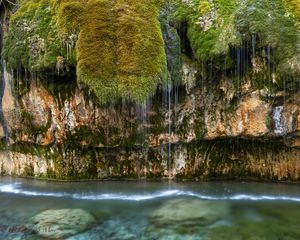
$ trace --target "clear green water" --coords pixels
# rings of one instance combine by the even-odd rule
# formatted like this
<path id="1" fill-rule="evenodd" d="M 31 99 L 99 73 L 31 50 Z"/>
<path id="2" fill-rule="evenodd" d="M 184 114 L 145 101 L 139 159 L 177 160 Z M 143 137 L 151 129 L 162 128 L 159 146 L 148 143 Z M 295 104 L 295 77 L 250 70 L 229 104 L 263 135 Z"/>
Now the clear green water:
<path id="1" fill-rule="evenodd" d="M 24 179 L 0 178 L 0 239 L 43 239 L 42 237 L 24 227 L 31 217 L 43 211 L 51 209 L 79 208 L 90 212 L 96 219 L 96 223 L 87 230 L 76 235 L 64 238 L 73 240 L 98 239 L 255 239 L 300 239 L 300 184 L 274 184 L 250 182 L 167 182 L 124 181 L 86 182 L 50 182 Z M 203 212 L 203 217 L 198 215 Z"/>

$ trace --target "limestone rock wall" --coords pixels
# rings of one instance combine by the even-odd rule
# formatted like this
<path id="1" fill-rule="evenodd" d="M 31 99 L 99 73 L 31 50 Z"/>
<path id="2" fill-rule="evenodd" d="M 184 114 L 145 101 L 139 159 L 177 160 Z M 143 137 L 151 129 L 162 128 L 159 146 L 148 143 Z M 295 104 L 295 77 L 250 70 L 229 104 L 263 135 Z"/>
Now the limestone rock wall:
<path id="1" fill-rule="evenodd" d="M 1 148 L 1 174 L 65 179 L 127 177 L 158 177 L 203 179 L 220 178 L 254 178 L 270 180 L 299 180 L 300 168 L 300 151 L 296 148 L 299 144 L 299 110 L 298 93 L 285 94 L 286 101 L 281 101 L 283 97 L 281 92 L 267 100 L 264 92 L 245 88 L 243 94 L 234 103 L 229 83 L 221 82 L 212 88 L 195 86 L 188 92 L 183 89 L 172 89 L 178 94 L 175 100 L 175 93 L 159 92 L 152 101 L 143 106 L 127 103 L 108 106 L 98 106 L 81 91 L 77 88 L 67 97 L 63 97 L 63 91 L 53 94 L 50 87 L 36 77 L 30 84 L 27 91 L 18 98 L 13 95 L 13 84 L 7 82 L 2 101 L 3 114 L 8 125 L 10 139 Z M 5 80 L 13 82 L 12 77 L 8 74 Z"/>
<path id="2" fill-rule="evenodd" d="M 56 40 L 56 18 L 47 14 L 51 10 L 45 1 L 32 5 L 23 1 L 19 8 L 5 8 L 0 2 L 1 24 L 1 48 L 4 34 L 6 37 L 1 60 L 0 155 L 1 174 L 55 178 L 62 179 L 126 177 L 158 177 L 206 179 L 222 177 L 235 177 L 274 180 L 299 180 L 300 128 L 300 103 L 298 49 L 299 32 L 284 6 L 266 4 L 263 9 L 258 2 L 250 2 L 235 10 L 236 6 L 218 5 L 206 13 L 192 10 L 202 7 L 187 4 L 183 1 L 174 1 L 175 5 L 169 4 L 153 9 L 153 19 L 156 31 L 162 34 L 159 44 L 160 51 L 163 56 L 163 65 L 168 69 L 161 69 L 166 80 L 153 83 L 158 76 L 152 71 L 147 81 L 138 73 L 144 65 L 139 65 L 144 53 L 143 48 L 156 42 L 144 29 L 145 41 L 139 42 L 140 52 L 129 51 L 128 45 L 118 48 L 123 57 L 123 67 L 132 64 L 128 59 L 135 59 L 139 64 L 129 71 L 128 76 L 135 76 L 131 79 L 122 76 L 122 92 L 133 94 L 135 98 L 109 99 L 110 94 L 104 91 L 107 81 L 98 71 L 95 78 L 76 79 L 76 41 L 66 46 Z M 274 17 L 274 21 L 263 31 L 251 14 L 240 14 L 254 11 L 259 16 Z M 37 38 L 36 30 L 42 31 L 45 36 L 43 47 L 32 55 L 32 47 L 37 44 L 28 40 Z M 105 104 L 99 105 L 98 95 L 82 83 L 87 81 L 107 97 Z M 116 55 L 106 60 L 106 68 L 119 64 Z M 144 89 L 142 96 L 150 96 L 147 101 L 131 101 L 140 98 L 140 87 Z M 108 47 L 107 52 L 112 53 L 107 41 L 102 38 L 99 47 Z M 25 20 L 36 24 L 36 29 L 28 28 L 27 24 L 19 25 Z M 104 59 L 87 56 L 87 60 L 97 60 L 97 67 Z M 88 39 L 87 34 L 80 34 L 87 43 L 99 43 Z M 101 23 L 109 20 L 108 16 L 102 16 L 97 20 Z M 230 10 L 227 15 L 216 14 L 223 9 Z M 253 23 L 260 35 L 250 32 Z M 151 83 L 151 92 L 157 92 L 153 97 L 150 93 L 147 83 Z M 10 16 L 16 13 L 18 18 L 10 22 Z M 109 12 L 114 11 L 109 4 L 105 7 Z M 26 40 L 19 42 L 15 33 Z M 269 43 L 269 39 L 276 39 L 274 46 Z M 52 45 L 57 51 L 46 51 Z M 217 29 L 212 40 L 209 34 Z M 198 14 L 206 14 L 208 21 Z M 94 8 L 90 6 L 87 11 L 93 12 Z M 244 21 L 233 22 L 237 17 Z M 26 17 L 26 10 L 33 13 Z M 125 10 L 132 5 L 124 4 Z M 125 34 L 124 39 L 133 39 Z M 153 58 L 146 60 L 151 65 Z M 134 35 L 138 35 L 142 25 Z M 218 22 L 226 24 L 219 27 Z M 132 82 L 134 91 L 129 87 Z M 248 23 L 241 27 L 239 23 Z M 93 75 L 87 67 L 87 73 Z M 193 19 L 200 19 L 199 24 Z M 282 52 L 289 53 L 282 57 Z"/>

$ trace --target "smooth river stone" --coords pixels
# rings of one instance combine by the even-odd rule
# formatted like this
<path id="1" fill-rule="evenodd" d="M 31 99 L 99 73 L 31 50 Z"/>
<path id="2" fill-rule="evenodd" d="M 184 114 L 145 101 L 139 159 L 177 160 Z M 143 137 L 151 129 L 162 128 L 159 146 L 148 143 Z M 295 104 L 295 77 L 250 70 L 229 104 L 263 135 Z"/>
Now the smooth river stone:
<path id="1" fill-rule="evenodd" d="M 84 210 L 80 209 L 63 209 L 59 210 L 48 210 L 40 213 L 31 218 L 26 226 L 28 229 L 32 230 L 42 237 L 50 238 L 55 239 L 59 238 L 63 238 L 77 234 L 86 230 L 90 228 L 95 222 L 95 218 L 89 213 Z"/>
<path id="2" fill-rule="evenodd" d="M 213 201 L 198 200 L 192 199 L 175 199 L 167 202 L 160 207 L 151 214 L 151 220 L 154 224 L 159 225 L 179 224 L 182 225 L 208 225 L 213 223 L 223 218 L 229 211 L 229 204 L 225 202 Z"/>

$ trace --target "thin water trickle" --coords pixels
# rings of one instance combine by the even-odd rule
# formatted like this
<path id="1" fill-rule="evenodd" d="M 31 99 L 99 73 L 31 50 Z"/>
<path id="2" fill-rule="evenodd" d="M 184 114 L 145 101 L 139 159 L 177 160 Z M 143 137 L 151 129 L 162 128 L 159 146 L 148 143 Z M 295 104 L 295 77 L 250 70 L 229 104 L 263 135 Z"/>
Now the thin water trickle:
<path id="1" fill-rule="evenodd" d="M 171 150 L 171 145 L 172 127 L 172 122 L 171 117 L 172 113 L 171 109 L 172 101 L 171 97 L 172 87 L 169 83 L 167 87 L 168 97 L 168 134 L 169 138 L 168 145 L 168 162 L 169 176 L 171 173 L 171 159 L 172 155 Z"/>

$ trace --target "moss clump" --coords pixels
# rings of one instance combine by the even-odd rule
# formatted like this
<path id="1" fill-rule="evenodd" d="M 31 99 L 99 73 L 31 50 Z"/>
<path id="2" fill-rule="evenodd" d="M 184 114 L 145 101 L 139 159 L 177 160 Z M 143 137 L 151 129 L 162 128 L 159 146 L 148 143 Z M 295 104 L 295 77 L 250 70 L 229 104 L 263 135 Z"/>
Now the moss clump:
<path id="1" fill-rule="evenodd" d="M 78 58 L 77 67 L 77 76 L 79 81 L 84 83 L 95 93 L 101 102 L 104 102 L 108 100 L 118 98 L 118 92 L 116 76 L 117 68 L 115 62 L 115 55 L 114 51 L 115 43 L 115 31 L 112 27 L 113 18 L 111 10 L 112 4 L 108 1 L 90 1 L 87 7 L 85 18 L 88 19 L 81 30 L 77 46 Z"/>
<path id="2" fill-rule="evenodd" d="M 8 63 L 8 68 L 13 69 L 19 69 L 23 67 L 29 71 L 34 72 L 50 70 L 55 71 L 58 56 L 64 55 L 65 50 L 57 40 L 58 38 L 58 34 L 55 20 L 54 19 L 49 5 L 49 1 L 43 0 L 31 0 L 29 1 L 21 1 L 20 7 L 16 13 L 12 15 L 9 31 L 5 38 L 4 49 L 4 56 Z"/>
<path id="3" fill-rule="evenodd" d="M 146 100 L 148 96 L 154 94 L 156 87 L 159 82 L 163 82 L 166 78 L 166 58 L 164 50 L 164 44 L 158 20 L 158 9 L 157 5 L 154 1 L 146 2 L 142 1 L 120 0 L 115 3 L 105 0 L 88 1 L 86 18 L 89 19 L 83 25 L 79 37 L 77 46 L 78 60 L 77 70 L 78 80 L 86 84 L 96 95 L 101 103 L 105 103 L 109 100 L 114 100 L 121 97 L 125 99 L 133 100 L 140 103 Z"/>
<path id="4" fill-rule="evenodd" d="M 57 22 L 59 34 L 61 38 L 66 39 L 70 37 L 72 35 L 78 35 L 80 28 L 81 25 L 84 20 L 85 8 L 86 4 L 85 6 L 86 1 L 84 0 L 61 0 L 57 5 L 56 9 L 57 13 Z"/>
<path id="5" fill-rule="evenodd" d="M 244 68 L 244 65 L 251 65 L 251 58 L 258 55 L 264 59 L 267 65 L 274 66 L 274 70 L 267 69 L 274 73 L 280 78 L 287 75 L 297 80 L 299 73 L 299 64 L 300 50 L 298 46 L 299 40 L 299 32 L 297 28 L 295 17 L 299 16 L 298 11 L 300 4 L 294 0 L 279 0 L 271 1 L 265 0 L 257 1 L 251 0 L 243 1 L 211 0 L 191 0 L 187 1 L 173 0 L 175 7 L 174 15 L 178 22 L 187 22 L 188 26 L 187 33 L 194 55 L 198 61 L 206 63 L 212 66 L 213 71 L 226 71 L 226 74 L 237 75 L 241 78 L 246 70 L 251 68 Z M 273 55 L 267 56 L 268 48 Z"/>
<path id="6" fill-rule="evenodd" d="M 63 44 L 67 50 L 67 58 L 72 65 L 76 66 L 77 63 L 76 58 L 76 53 L 75 46 L 78 39 L 79 31 L 80 33 L 80 28 L 83 23 L 85 15 L 86 5 L 87 0 L 74 0 L 76 1 L 68 0 L 60 0 L 53 6 L 53 10 L 55 13 L 55 18 L 57 22 L 58 34 Z"/>
<path id="7" fill-rule="evenodd" d="M 285 0 L 286 7 L 294 14 L 297 19 L 298 23 L 297 21 L 298 28 L 300 28 L 300 4 L 298 0 Z"/>
<path id="8" fill-rule="evenodd" d="M 38 72 L 51 70 L 69 70 L 71 66 L 77 66 L 77 78 L 79 83 L 84 83 L 91 92 L 96 96 L 99 103 L 105 103 L 115 101 L 121 98 L 142 103 L 150 96 L 154 94 L 159 83 L 164 84 L 168 78 L 167 63 L 163 39 L 158 18 L 160 9 L 165 1 L 144 1 L 122 0 L 115 1 L 105 0 L 72 0 L 30 0 L 28 1 L 21 1 L 19 10 L 13 15 L 9 31 L 5 43 L 5 56 L 11 69 L 18 69 L 22 67 L 32 72 Z"/>
<path id="9" fill-rule="evenodd" d="M 178 21 L 188 21 L 188 30 L 187 34 L 191 44 L 194 53 L 199 60 L 207 60 L 219 54 L 229 51 L 229 44 L 239 44 L 239 39 L 235 36 L 234 21 L 234 12 L 237 6 L 237 1 L 215 0 L 217 1 L 197 0 L 188 1 L 174 0 L 175 8 L 175 16 Z"/>
<path id="10" fill-rule="evenodd" d="M 244 4 L 240 5 L 236 14 L 236 23 L 237 29 L 243 37 L 243 40 L 250 42 L 253 34 L 256 34 L 258 41 L 255 48 L 258 49 L 262 52 L 262 57 L 269 65 L 273 61 L 276 66 L 276 71 L 279 76 L 290 75 L 296 75 L 299 70 L 296 65 L 292 64 L 293 61 L 300 56 L 300 52 L 298 46 L 300 34 L 295 25 L 294 19 L 286 14 L 287 12 L 283 1 L 279 0 L 274 1 L 248 1 Z"/>

